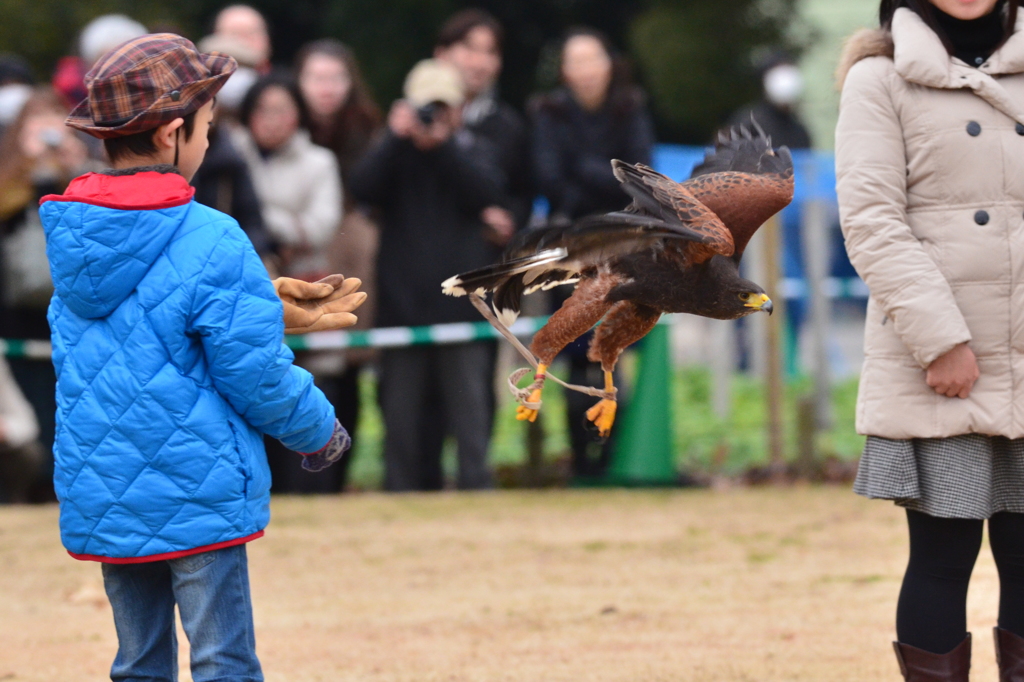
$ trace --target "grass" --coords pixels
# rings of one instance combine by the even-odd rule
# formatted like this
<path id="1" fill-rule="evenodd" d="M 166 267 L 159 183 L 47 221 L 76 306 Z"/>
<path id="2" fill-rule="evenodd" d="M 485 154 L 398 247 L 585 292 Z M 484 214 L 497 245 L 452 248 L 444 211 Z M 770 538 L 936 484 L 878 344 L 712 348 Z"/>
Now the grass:
<path id="1" fill-rule="evenodd" d="M 733 402 L 729 417 L 721 420 L 711 408 L 711 373 L 701 368 L 686 368 L 676 372 L 674 377 L 675 439 L 679 465 L 685 469 L 730 475 L 768 463 L 766 427 L 767 411 L 763 382 L 746 375 L 737 375 L 733 380 L 732 390 Z M 859 458 L 865 440 L 856 434 L 854 423 L 857 380 L 852 378 L 835 386 L 832 395 L 835 422 L 831 429 L 819 434 L 818 449 L 825 456 L 847 461 Z M 796 417 L 798 400 L 812 391 L 810 379 L 797 379 L 786 386 L 786 401 L 784 409 L 787 452 L 793 457 L 796 452 Z"/>
<path id="2" fill-rule="evenodd" d="M 718 418 L 711 406 L 711 372 L 699 366 L 676 369 L 673 376 L 674 422 L 673 426 L 678 465 L 681 470 L 709 474 L 735 475 L 767 463 L 766 414 L 763 382 L 746 375 L 735 375 L 732 384 L 732 408 L 727 419 Z M 374 375 L 368 372 L 363 376 L 361 385 L 363 406 L 351 476 L 354 485 L 363 489 L 378 489 L 383 476 L 382 453 L 384 429 L 376 399 Z M 863 446 L 863 438 L 855 434 L 854 423 L 857 380 L 851 379 L 838 384 L 833 389 L 834 426 L 819 435 L 818 450 L 826 456 L 846 461 L 856 460 Z M 509 400 L 502 403 L 496 416 L 491 453 L 492 466 L 516 466 L 526 463 L 525 425 L 515 420 L 515 404 Z M 550 461 L 566 457 L 569 449 L 563 388 L 550 383 L 545 389 L 543 419 L 545 430 L 545 455 Z M 786 387 L 786 422 L 787 452 L 796 453 L 795 417 L 797 401 L 811 390 L 810 379 L 792 380 Z M 453 473 L 455 468 L 455 445 L 449 439 L 444 456 L 446 471 Z M 564 376 L 556 364 L 555 373 Z"/>

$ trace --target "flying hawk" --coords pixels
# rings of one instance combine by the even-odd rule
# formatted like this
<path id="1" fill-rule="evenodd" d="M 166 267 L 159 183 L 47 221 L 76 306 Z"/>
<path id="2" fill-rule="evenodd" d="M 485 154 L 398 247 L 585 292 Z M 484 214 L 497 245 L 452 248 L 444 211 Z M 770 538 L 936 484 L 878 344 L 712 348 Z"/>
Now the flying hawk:
<path id="1" fill-rule="evenodd" d="M 622 351 L 648 333 L 663 313 L 688 313 L 718 319 L 735 319 L 759 311 L 772 313 L 772 303 L 762 287 L 739 276 L 739 263 L 747 243 L 758 227 L 791 202 L 794 190 L 792 157 L 786 147 L 773 151 L 770 140 L 756 123 L 722 134 L 688 181 L 680 184 L 644 165 L 612 161 L 613 172 L 633 202 L 622 211 L 584 218 L 572 224 L 553 225 L 520 233 L 505 251 L 502 262 L 450 278 L 441 285 L 446 295 L 493 294 L 491 305 L 503 324 L 509 327 L 519 314 L 522 295 L 564 284 L 575 283 L 575 292 L 535 335 L 530 348 L 539 361 L 529 402 L 538 404 L 547 368 L 563 348 L 601 321 L 589 347 L 588 358 L 603 365 L 606 396 L 586 413 L 603 437 L 609 434 L 616 413 L 612 372 Z M 517 419 L 535 421 L 538 411 L 520 404 Z"/>

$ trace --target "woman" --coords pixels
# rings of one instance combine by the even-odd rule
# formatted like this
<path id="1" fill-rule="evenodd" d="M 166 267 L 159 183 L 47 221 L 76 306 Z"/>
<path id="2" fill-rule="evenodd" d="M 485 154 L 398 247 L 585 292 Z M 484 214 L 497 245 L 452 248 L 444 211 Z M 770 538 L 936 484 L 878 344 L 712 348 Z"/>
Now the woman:
<path id="1" fill-rule="evenodd" d="M 242 127 L 234 132 L 234 142 L 248 164 L 262 209 L 263 223 L 278 247 L 280 275 L 315 281 L 332 271 L 327 249 L 335 237 L 342 220 L 342 187 L 334 154 L 310 141 L 306 106 L 295 81 L 286 74 L 272 74 L 257 81 L 244 98 L 239 114 Z M 296 461 L 277 441 L 267 440 L 268 456 L 271 465 L 275 492 L 335 492 L 341 488 L 345 471 L 317 477 L 306 475 Z M 317 384 L 334 404 L 337 399 L 335 385 L 343 369 L 343 357 L 333 352 L 297 354 L 297 363 L 312 372 Z M 346 456 L 337 468 L 344 471 L 348 461 Z"/>
<path id="2" fill-rule="evenodd" d="M 70 180 L 91 169 L 86 144 L 63 123 L 68 111 L 57 93 L 46 86 L 33 90 L 14 122 L 6 130 L 0 142 L 0 294 L 0 338 L 50 340 L 46 309 L 53 291 L 45 251 L 45 238 L 37 210 L 39 198 L 47 194 L 62 192 Z M 13 356 L 9 363 L 12 374 L 37 415 L 40 428 L 39 439 L 47 459 L 29 496 L 38 501 L 52 499 L 52 450 L 54 434 L 55 394 L 56 380 L 51 361 Z"/>
<path id="3" fill-rule="evenodd" d="M 985 518 L 1002 585 L 996 640 L 1003 680 L 1024 680 L 1024 401 L 1020 379 L 1024 365 L 1024 224 L 1024 25 L 1017 23 L 1017 0 L 882 0 L 879 29 L 856 34 L 847 45 L 840 71 L 842 98 L 837 134 L 837 184 L 843 228 L 851 260 L 871 290 L 857 418 L 859 431 L 868 436 L 855 488 L 860 495 L 893 500 L 906 509 L 910 539 L 910 557 L 897 608 L 897 657 L 906 680 L 967 680 L 971 647 L 965 608 L 968 583 L 980 546 Z"/>
<path id="4" fill-rule="evenodd" d="M 343 178 L 347 178 L 350 169 L 363 155 L 382 122 L 380 110 L 374 102 L 363 79 L 354 55 L 348 47 L 335 39 L 321 39 L 305 45 L 298 53 L 296 64 L 300 88 L 309 112 L 311 136 L 314 142 L 332 150 L 337 157 Z"/>
<path id="5" fill-rule="evenodd" d="M 263 219 L 267 229 L 279 245 L 282 275 L 313 281 L 329 273 L 329 264 L 325 251 L 338 230 L 342 215 L 341 184 L 333 154 L 312 142 L 308 130 L 306 107 L 295 82 L 285 74 L 274 74 L 258 80 L 245 96 L 240 112 L 241 129 L 236 132 L 236 143 L 249 165 L 262 207 Z"/>
<path id="6" fill-rule="evenodd" d="M 356 329 L 371 328 L 376 313 L 375 264 L 378 245 L 377 229 L 365 208 L 357 206 L 348 190 L 350 170 L 363 156 L 381 125 L 381 114 L 362 77 L 354 55 L 348 47 L 335 39 L 321 39 L 308 44 L 299 51 L 296 64 L 300 89 L 309 112 L 311 137 L 314 142 L 333 151 L 339 168 L 345 193 L 344 203 L 348 208 L 340 228 L 327 250 L 332 271 L 360 279 L 368 297 Z M 345 352 L 345 369 L 335 382 L 333 400 L 341 420 L 353 426 L 353 438 L 359 415 L 359 377 L 362 368 L 374 355 L 367 349 L 356 349 Z M 343 478 L 339 482 L 343 487 L 345 467 L 338 467 Z"/>
<path id="7" fill-rule="evenodd" d="M 616 158 L 632 163 L 650 164 L 654 139 L 653 126 L 642 91 L 630 84 L 625 64 L 602 33 L 588 28 L 576 28 L 567 34 L 561 50 L 560 69 L 563 87 L 533 99 L 528 107 L 534 130 L 533 145 L 534 174 L 538 189 L 548 199 L 551 215 L 574 219 L 588 214 L 620 210 L 629 200 L 611 171 L 610 159 Z M 573 452 L 573 473 L 580 478 L 602 477 L 607 466 L 611 446 L 597 444 L 585 427 L 585 413 L 591 402 L 586 396 L 570 392 L 567 396 L 569 426 Z M 567 347 L 566 354 L 570 362 L 570 382 L 595 385 L 602 381 L 598 367 L 585 359 L 589 335 Z"/>

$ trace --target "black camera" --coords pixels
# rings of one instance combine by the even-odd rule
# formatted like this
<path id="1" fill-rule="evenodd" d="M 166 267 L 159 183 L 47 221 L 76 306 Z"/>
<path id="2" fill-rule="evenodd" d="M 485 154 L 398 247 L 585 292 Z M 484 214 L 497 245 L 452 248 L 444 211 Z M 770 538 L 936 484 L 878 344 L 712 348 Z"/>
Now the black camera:
<path id="1" fill-rule="evenodd" d="M 430 126 L 434 121 L 437 115 L 444 105 L 438 102 L 431 102 L 416 109 L 416 115 L 420 122 L 425 126 Z"/>

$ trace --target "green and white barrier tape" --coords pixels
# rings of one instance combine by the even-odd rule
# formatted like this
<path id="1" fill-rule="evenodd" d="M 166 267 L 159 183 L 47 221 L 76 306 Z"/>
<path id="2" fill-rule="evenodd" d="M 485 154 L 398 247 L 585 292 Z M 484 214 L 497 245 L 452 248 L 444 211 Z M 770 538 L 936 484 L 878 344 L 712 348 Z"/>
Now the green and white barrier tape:
<path id="1" fill-rule="evenodd" d="M 436 345 L 500 339 L 501 335 L 487 321 L 481 321 L 413 327 L 396 327 L 361 330 L 317 332 L 305 335 L 286 336 L 284 341 L 292 350 L 319 350 L 365 348 L 393 348 L 417 345 Z M 0 354 L 8 357 L 46 360 L 51 357 L 51 345 L 49 341 L 33 340 L 10 340 L 0 339 Z M 548 317 L 528 317 L 518 319 L 511 329 L 517 336 L 526 337 L 532 336 L 547 321 Z"/>
<path id="2" fill-rule="evenodd" d="M 362 348 L 393 348 L 417 345 L 437 345 L 498 339 L 502 336 L 486 321 L 474 322 L 453 323 L 414 327 L 393 327 L 364 330 L 318 332 L 306 335 L 285 337 L 286 344 L 294 350 L 316 350 Z M 528 317 L 518 319 L 511 329 L 518 336 L 531 336 L 547 322 L 548 317 Z"/>
<path id="3" fill-rule="evenodd" d="M 40 360 L 46 360 L 50 359 L 52 351 L 50 342 L 39 340 L 12 340 L 0 339 L 0 354 L 7 357 L 35 359 Z"/>
<path id="4" fill-rule="evenodd" d="M 498 339 L 502 336 L 487 322 L 482 320 L 477 322 L 453 323 L 413 327 L 394 327 L 359 330 L 320 332 L 306 335 L 285 337 L 286 344 L 294 350 L 316 350 L 370 348 L 393 348 L 417 345 L 438 345 Z M 30 340 L 0 340 L 0 354 L 8 357 L 36 359 L 50 359 L 52 347 L 48 341 Z M 867 296 L 866 286 L 858 279 L 832 279 L 826 281 L 826 293 L 831 298 Z M 548 317 L 525 317 L 517 320 L 510 330 L 518 337 L 530 337 L 547 322 Z M 783 291 L 788 299 L 802 296 L 807 291 L 802 280 L 788 279 L 783 282 Z M 660 323 L 669 324 L 674 316 L 665 315 Z"/>

